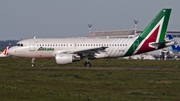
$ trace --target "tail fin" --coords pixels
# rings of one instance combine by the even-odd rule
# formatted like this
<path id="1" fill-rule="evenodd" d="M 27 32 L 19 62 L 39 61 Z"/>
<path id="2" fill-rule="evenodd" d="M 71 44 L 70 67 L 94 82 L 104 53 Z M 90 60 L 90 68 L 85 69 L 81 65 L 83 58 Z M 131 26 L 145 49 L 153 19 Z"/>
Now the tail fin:
<path id="1" fill-rule="evenodd" d="M 149 24 L 143 31 L 135 41 L 131 47 L 130 48 L 125 55 L 126 56 L 134 54 L 138 54 L 151 51 L 158 49 L 164 48 L 167 42 L 165 41 L 165 37 L 168 24 L 170 16 L 171 10 L 172 9 L 162 9 Z"/>
<path id="2" fill-rule="evenodd" d="M 8 56 L 8 51 L 10 47 L 11 46 L 7 46 L 2 53 L 3 55 Z"/>
<path id="3" fill-rule="evenodd" d="M 171 11 L 171 9 L 162 9 L 149 24 L 144 30 L 143 33 L 139 36 L 142 38 L 146 38 L 147 40 L 147 38 L 152 40 L 153 41 L 155 40 L 157 42 L 163 42 L 166 40 L 164 39 L 165 37 L 168 24 Z"/>
<path id="4" fill-rule="evenodd" d="M 176 40 L 174 39 L 172 35 L 168 34 L 167 35 L 168 39 L 172 41 L 174 41 L 174 45 L 171 46 L 171 48 L 172 50 L 170 51 L 174 52 L 176 49 L 179 53 L 180 51 L 180 47 Z"/>

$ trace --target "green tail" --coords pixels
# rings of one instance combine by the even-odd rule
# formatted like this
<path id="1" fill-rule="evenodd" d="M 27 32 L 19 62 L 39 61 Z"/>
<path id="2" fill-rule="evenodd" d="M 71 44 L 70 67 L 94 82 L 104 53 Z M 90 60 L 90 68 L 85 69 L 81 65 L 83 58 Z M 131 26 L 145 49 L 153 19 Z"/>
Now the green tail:
<path id="1" fill-rule="evenodd" d="M 165 37 L 168 24 L 170 16 L 171 10 L 172 9 L 162 9 L 149 24 L 143 31 L 133 44 L 131 46 L 127 52 L 126 52 L 125 56 L 130 56 L 130 55 L 142 53 L 154 50 L 156 50 L 151 47 L 149 47 L 149 43 L 153 43 L 152 42 L 156 43 L 161 42 L 165 42 Z M 159 48 L 163 48 L 162 44 Z"/>

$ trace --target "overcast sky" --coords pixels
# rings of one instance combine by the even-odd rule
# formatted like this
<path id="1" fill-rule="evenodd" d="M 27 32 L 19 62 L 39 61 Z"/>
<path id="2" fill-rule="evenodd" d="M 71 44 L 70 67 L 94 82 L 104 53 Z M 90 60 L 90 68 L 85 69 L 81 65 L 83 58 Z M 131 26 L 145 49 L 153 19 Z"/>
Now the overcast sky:
<path id="1" fill-rule="evenodd" d="M 163 8 L 172 8 L 172 10 L 168 28 L 168 30 L 180 30 L 180 0 L 0 0 L 0 40 L 15 39 L 20 40 L 18 39 L 23 39 L 32 38 L 35 36 L 39 38 L 42 37 L 52 37 L 50 38 L 59 37 L 69 37 L 88 36 L 88 24 L 91 23 L 92 25 L 92 31 L 118 30 L 129 29 L 134 29 L 134 24 L 133 20 L 135 19 L 139 20 L 138 26 L 138 30 L 143 30 L 147 25 L 159 11 Z"/>

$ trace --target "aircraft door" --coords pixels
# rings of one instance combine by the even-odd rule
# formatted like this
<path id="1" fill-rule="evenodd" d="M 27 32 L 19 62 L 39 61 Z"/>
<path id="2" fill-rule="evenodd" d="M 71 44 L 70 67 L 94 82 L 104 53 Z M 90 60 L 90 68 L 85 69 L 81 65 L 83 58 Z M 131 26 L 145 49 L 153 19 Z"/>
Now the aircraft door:
<path id="1" fill-rule="evenodd" d="M 77 47 L 77 44 L 75 42 L 74 44 L 74 49 L 78 48 Z"/>
<path id="2" fill-rule="evenodd" d="M 34 41 L 30 41 L 29 44 L 29 51 L 35 51 L 35 45 Z"/>

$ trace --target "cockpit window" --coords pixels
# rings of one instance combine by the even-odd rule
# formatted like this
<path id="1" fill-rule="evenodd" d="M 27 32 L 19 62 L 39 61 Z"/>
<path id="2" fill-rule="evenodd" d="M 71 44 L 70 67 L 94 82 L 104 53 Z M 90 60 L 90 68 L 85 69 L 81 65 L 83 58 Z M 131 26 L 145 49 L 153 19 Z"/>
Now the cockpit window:
<path id="1" fill-rule="evenodd" d="M 18 46 L 23 47 L 23 44 L 19 43 L 15 45 Z"/>

